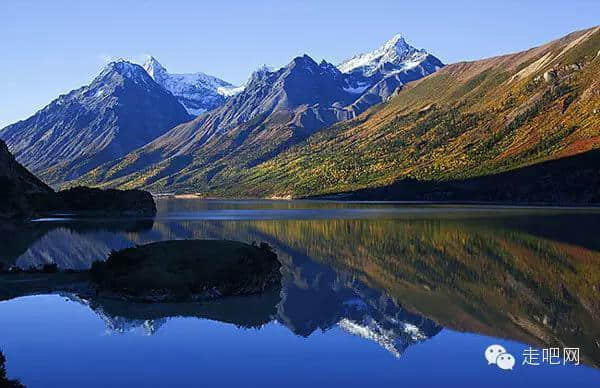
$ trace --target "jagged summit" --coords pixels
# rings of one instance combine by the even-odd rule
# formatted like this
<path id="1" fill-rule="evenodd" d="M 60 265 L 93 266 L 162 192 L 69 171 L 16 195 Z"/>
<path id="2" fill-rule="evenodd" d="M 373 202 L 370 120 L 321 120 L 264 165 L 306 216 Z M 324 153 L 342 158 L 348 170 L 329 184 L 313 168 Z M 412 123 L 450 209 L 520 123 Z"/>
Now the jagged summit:
<path id="1" fill-rule="evenodd" d="M 389 40 L 383 45 L 384 51 L 390 51 L 392 50 L 398 53 L 405 52 L 412 50 L 415 50 L 415 48 L 407 43 L 404 37 L 400 34 L 396 34 Z"/>
<path id="2" fill-rule="evenodd" d="M 294 63 L 295 64 L 304 64 L 312 66 L 318 66 L 318 65 L 314 60 L 314 59 L 307 54 L 302 54 L 304 55 L 297 56 L 293 58 L 290 64 Z"/>
<path id="3" fill-rule="evenodd" d="M 226 98 L 240 92 L 239 88 L 229 83 L 218 78 L 201 72 L 180 74 L 169 73 L 164 66 L 159 63 L 157 59 L 150 55 L 148 55 L 143 67 L 149 76 L 153 78 L 156 82 L 172 93 L 182 104 L 190 114 L 198 115 L 207 111 L 212 110 L 220 106 L 225 102 Z"/>
<path id="4" fill-rule="evenodd" d="M 439 59 L 423 50 L 419 50 L 407 43 L 402 35 L 397 34 L 378 48 L 371 52 L 360 54 L 338 65 L 338 69 L 345 75 L 347 84 L 346 90 L 361 96 L 351 106 L 355 114 L 361 113 L 370 106 L 384 101 L 405 84 L 431 74 L 445 66 Z"/>
<path id="5" fill-rule="evenodd" d="M 252 81 L 261 80 L 272 77 L 279 77 L 284 74 L 299 71 L 319 72 L 319 65 L 309 55 L 305 54 L 292 58 L 289 63 L 279 68 L 276 68 L 263 64 L 253 71 L 247 83 L 248 86 Z"/>
<path id="6" fill-rule="evenodd" d="M 238 123 L 262 114 L 274 112 L 278 110 L 294 110 L 303 105 L 312 106 L 317 104 L 323 107 L 336 105 L 345 106 L 352 102 L 355 97 L 344 90 L 345 82 L 337 69 L 332 70 L 330 65 L 326 63 L 320 65 L 306 53 L 294 58 L 286 65 L 276 70 L 266 67 L 262 67 L 255 71 L 247 84 L 243 95 L 244 101 L 239 101 L 239 107 L 230 107 L 231 111 L 240 113 Z"/>
<path id="7" fill-rule="evenodd" d="M 250 76 L 248 80 L 243 87 L 244 88 L 254 80 L 258 80 L 263 79 L 269 74 L 278 71 L 272 67 L 265 64 L 263 64 L 253 71 Z"/>
<path id="8" fill-rule="evenodd" d="M 309 76 L 315 74 L 321 73 L 321 67 L 313 58 L 306 54 L 303 54 L 292 59 L 290 63 L 280 70 L 284 73 L 302 72 Z"/>
<path id="9" fill-rule="evenodd" d="M 366 76 L 371 76 L 377 72 L 382 71 L 387 74 L 397 71 L 405 71 L 416 67 L 429 58 L 434 58 L 439 64 L 438 68 L 444 65 L 441 62 L 429 54 L 424 50 L 419 50 L 407 43 L 402 35 L 397 34 L 378 48 L 370 52 L 357 55 L 342 63 L 337 67 L 344 73 L 352 73 L 356 72 L 361 73 Z"/>

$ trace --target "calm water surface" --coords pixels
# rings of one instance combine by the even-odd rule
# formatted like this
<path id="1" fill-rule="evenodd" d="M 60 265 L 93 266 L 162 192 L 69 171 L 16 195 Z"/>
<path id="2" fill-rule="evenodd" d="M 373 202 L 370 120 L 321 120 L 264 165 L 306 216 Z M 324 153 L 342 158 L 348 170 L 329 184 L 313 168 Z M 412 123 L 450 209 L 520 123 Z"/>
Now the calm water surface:
<path id="1" fill-rule="evenodd" d="M 4 266 L 17 265 L 25 268 L 55 261 L 62 268 L 84 269 L 116 249 L 160 240 L 202 238 L 266 242 L 274 247 L 284 265 L 281 290 L 260 296 L 233 298 L 202 304 L 135 304 L 105 300 L 87 300 L 54 286 L 0 285 L 0 347 L 6 357 L 8 377 L 20 379 L 27 387 L 176 387 L 180 386 L 237 387 L 323 387 L 472 386 L 501 387 L 540 386 L 600 387 L 600 213 L 590 209 L 552 209 L 410 204 L 289 201 L 214 201 L 163 199 L 158 201 L 159 213 L 154 220 L 89 220 L 58 218 L 1 227 L 0 260 Z M 581 365 L 552 365 L 542 362 L 542 348 L 579 348 Z M 491 344 L 502 344 L 518 361 L 511 372 L 488 364 L 483 354 Z M 522 365 L 526 349 L 539 350 L 540 366 Z"/>

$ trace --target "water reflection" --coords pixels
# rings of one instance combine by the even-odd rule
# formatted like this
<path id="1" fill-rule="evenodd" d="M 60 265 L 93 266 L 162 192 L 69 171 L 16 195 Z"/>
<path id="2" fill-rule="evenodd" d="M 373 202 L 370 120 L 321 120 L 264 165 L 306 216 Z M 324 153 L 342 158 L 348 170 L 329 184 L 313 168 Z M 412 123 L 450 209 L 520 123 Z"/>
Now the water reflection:
<path id="1" fill-rule="evenodd" d="M 309 289 L 305 288 L 288 281 L 284 281 L 285 288 L 260 295 L 228 298 L 204 303 L 161 303 L 155 304 L 133 303 L 111 300 L 81 297 L 74 293 L 62 294 L 71 300 L 86 305 L 102 318 L 109 330 L 119 333 L 139 331 L 151 336 L 172 317 L 193 317 L 213 320 L 234 325 L 241 328 L 259 328 L 272 321 L 277 321 L 297 335 L 307 337 L 317 330 L 325 331 L 337 326 L 350 333 L 376 342 L 394 355 L 398 357 L 412 344 L 428 339 L 441 331 L 442 327 L 423 317 L 406 311 L 387 296 L 347 279 L 350 283 L 341 282 L 341 279 L 331 279 L 334 283 L 327 283 L 327 278 L 309 279 L 313 284 Z"/>
<path id="2" fill-rule="evenodd" d="M 132 246 L 132 241 L 136 235 L 151 231 L 155 222 L 149 218 L 142 220 L 76 220 L 68 221 L 16 223 L 0 222 L 0 265 L 7 268 L 15 264 L 23 268 L 51 263 L 57 263 L 61 268 L 80 269 L 88 269 L 92 262 L 105 259 L 108 253 L 113 250 Z"/>
<path id="3" fill-rule="evenodd" d="M 105 320 L 108 328 L 118 332 L 136 329 L 152 335 L 169 317 L 182 316 L 205 318 L 234 324 L 241 327 L 258 327 L 276 320 L 298 336 L 308 336 L 315 331 L 339 327 L 350 333 L 375 341 L 397 357 L 411 345 L 435 336 L 443 327 L 515 340 L 541 347 L 580 347 L 583 362 L 600 367 L 600 266 L 600 242 L 596 237 L 600 219 L 596 214 L 551 212 L 468 210 L 459 208 L 445 212 L 438 207 L 431 212 L 396 212 L 395 207 L 384 207 L 389 217 L 366 218 L 356 217 L 327 219 L 327 209 L 315 209 L 323 214 L 313 220 L 311 214 L 296 219 L 256 220 L 189 219 L 183 215 L 190 212 L 217 211 L 222 204 L 196 201 L 186 207 L 167 201 L 156 221 L 125 224 L 116 221 L 99 224 L 83 222 L 51 222 L 29 223 L 3 232 L 1 259 L 5 265 L 30 266 L 54 261 L 64 268 L 85 268 L 111 250 L 158 240 L 190 238 L 223 238 L 244 241 L 265 241 L 274 246 L 284 264 L 284 274 L 280 292 L 257 297 L 225 300 L 202 305 L 194 304 L 135 305 L 83 297 L 69 292 L 69 297 L 87 305 Z M 236 211 L 254 210 L 251 203 L 235 203 Z M 58 285 L 54 291 L 69 291 Z M 292 211 L 302 211 L 296 204 Z M 23 288 L 22 294 L 34 292 Z"/>

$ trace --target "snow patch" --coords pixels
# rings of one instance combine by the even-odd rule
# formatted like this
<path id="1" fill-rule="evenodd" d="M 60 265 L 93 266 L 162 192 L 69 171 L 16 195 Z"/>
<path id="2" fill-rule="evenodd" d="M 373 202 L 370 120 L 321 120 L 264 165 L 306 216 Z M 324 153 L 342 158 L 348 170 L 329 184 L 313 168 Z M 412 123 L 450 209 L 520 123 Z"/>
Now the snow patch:
<path id="1" fill-rule="evenodd" d="M 217 89 L 217 93 L 224 96 L 230 97 L 240 93 L 245 89 L 245 85 L 241 85 L 243 86 L 233 87 L 218 87 Z"/>

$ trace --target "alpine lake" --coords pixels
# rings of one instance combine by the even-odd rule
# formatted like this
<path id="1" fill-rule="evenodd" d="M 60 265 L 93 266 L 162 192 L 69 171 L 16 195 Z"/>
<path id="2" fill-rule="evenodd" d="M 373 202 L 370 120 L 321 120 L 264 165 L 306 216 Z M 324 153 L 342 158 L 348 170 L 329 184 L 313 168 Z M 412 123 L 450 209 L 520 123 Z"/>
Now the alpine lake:
<path id="1" fill-rule="evenodd" d="M 509 387 L 600 387 L 600 209 L 449 205 L 414 203 L 309 201 L 233 201 L 165 198 L 157 199 L 158 215 L 151 219 L 86 219 L 57 216 L 0 229 L 0 260 L 6 268 L 14 265 L 24 268 L 55 262 L 60 269 L 87 270 L 95 260 L 105 260 L 111 251 L 157 241 L 180 239 L 222 239 L 270 244 L 283 264 L 281 288 L 258 295 L 225 298 L 203 303 L 142 303 L 86 298 L 74 293 L 53 291 L 52 286 L 0 287 L 0 348 L 6 358 L 7 376 L 29 387 L 337 387 L 464 386 Z M 492 345 L 499 345 L 514 358 L 514 365 L 487 362 L 485 351 Z"/>

